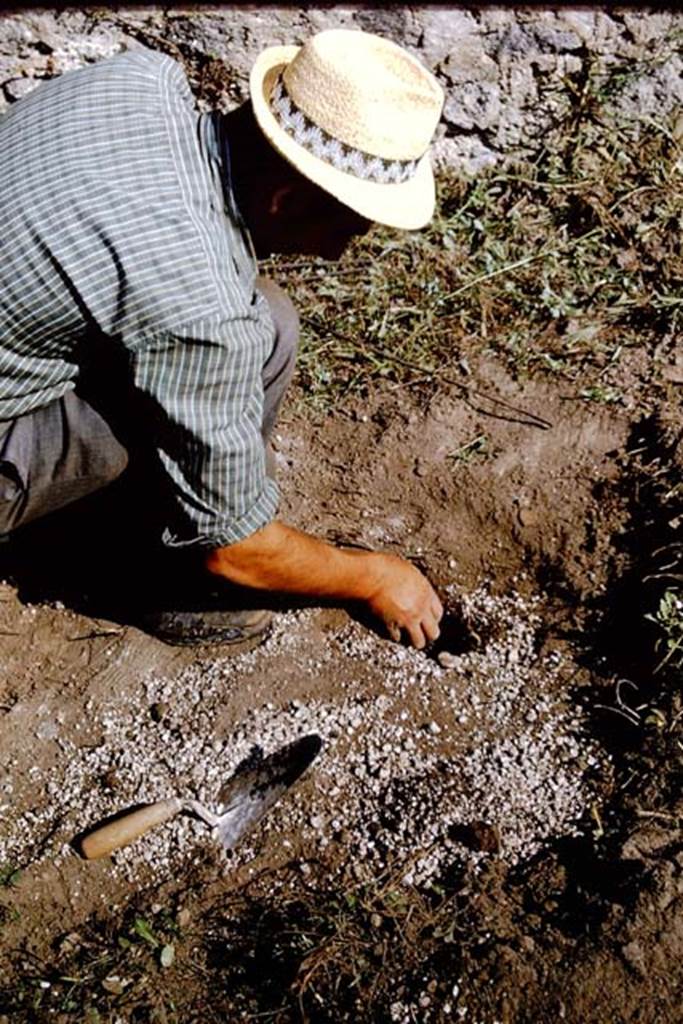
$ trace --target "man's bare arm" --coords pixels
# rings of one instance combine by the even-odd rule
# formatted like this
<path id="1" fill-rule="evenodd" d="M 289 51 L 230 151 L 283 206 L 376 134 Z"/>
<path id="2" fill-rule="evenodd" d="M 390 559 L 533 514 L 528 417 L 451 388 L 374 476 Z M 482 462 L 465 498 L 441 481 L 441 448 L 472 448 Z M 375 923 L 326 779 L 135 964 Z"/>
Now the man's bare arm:
<path id="1" fill-rule="evenodd" d="M 335 547 L 275 520 L 242 541 L 229 546 L 216 549 L 209 554 L 206 564 L 209 571 L 239 585 L 261 590 L 366 603 L 371 612 L 383 622 L 393 639 L 399 640 L 402 628 L 406 630 L 414 647 L 421 648 L 439 636 L 439 621 L 443 613 L 442 605 L 427 579 L 409 562 L 392 555 Z"/>

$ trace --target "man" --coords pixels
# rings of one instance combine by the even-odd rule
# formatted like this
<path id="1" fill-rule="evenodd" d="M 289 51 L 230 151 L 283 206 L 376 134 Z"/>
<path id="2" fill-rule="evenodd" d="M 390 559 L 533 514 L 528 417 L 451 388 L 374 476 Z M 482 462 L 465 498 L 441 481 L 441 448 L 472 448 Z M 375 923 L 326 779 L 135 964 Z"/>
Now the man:
<path id="1" fill-rule="evenodd" d="M 397 641 L 403 633 L 417 649 L 437 637 L 443 608 L 429 583 L 414 566 L 396 556 L 332 547 L 277 520 L 277 488 L 268 467 L 268 439 L 293 366 L 298 321 L 290 302 L 274 283 L 257 279 L 255 256 L 293 252 L 339 257 L 351 238 L 377 221 L 406 229 L 423 226 L 433 212 L 434 188 L 427 150 L 441 110 L 443 95 L 433 76 L 396 44 L 361 32 L 335 30 L 320 33 L 301 47 L 270 47 L 256 61 L 250 80 L 251 102 L 229 115 L 197 115 L 183 71 L 172 59 L 147 51 L 130 52 L 42 85 L 0 119 L 0 532 L 8 533 L 103 486 L 151 451 L 160 476 L 152 489 L 152 515 L 173 567 L 173 553 L 187 552 L 203 569 L 190 583 L 179 567 L 167 594 L 141 618 L 147 628 L 171 642 L 235 641 L 263 632 L 269 615 L 253 608 L 258 594 L 275 593 L 363 604 Z"/>

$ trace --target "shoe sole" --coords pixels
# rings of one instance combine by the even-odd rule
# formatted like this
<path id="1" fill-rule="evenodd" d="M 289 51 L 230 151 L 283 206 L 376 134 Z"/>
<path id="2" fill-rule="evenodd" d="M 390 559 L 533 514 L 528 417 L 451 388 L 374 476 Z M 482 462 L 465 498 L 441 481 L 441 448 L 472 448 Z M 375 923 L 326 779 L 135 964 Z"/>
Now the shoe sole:
<path id="1" fill-rule="evenodd" d="M 218 622 L 212 625 L 210 620 L 212 612 L 205 616 L 192 616 L 181 613 L 174 613 L 167 628 L 160 622 L 152 624 L 141 623 L 142 628 L 159 640 L 173 646 L 200 646 L 235 645 L 259 638 L 264 639 L 272 624 L 272 612 L 264 610 L 255 621 L 240 625 L 222 625 Z M 215 613 L 217 618 L 221 617 L 221 613 Z"/>

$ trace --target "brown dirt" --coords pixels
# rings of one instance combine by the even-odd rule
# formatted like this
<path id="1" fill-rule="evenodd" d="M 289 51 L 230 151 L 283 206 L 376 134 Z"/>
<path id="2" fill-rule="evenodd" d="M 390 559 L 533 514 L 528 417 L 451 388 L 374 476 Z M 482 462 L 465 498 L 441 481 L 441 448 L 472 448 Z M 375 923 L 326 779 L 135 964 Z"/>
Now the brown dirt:
<path id="1" fill-rule="evenodd" d="M 447 737 L 423 749 L 452 759 L 470 755 L 462 728 L 452 743 L 442 672 L 420 654 L 399 665 L 385 640 L 370 638 L 339 609 L 290 614 L 272 647 L 240 654 L 231 670 L 227 651 L 172 649 L 128 626 L 38 601 L 34 571 L 22 584 L 21 571 L 0 589 L 0 840 L 9 843 L 20 817 L 26 830 L 21 877 L 0 890 L 0 942 L 6 965 L 0 972 L 0 1008 L 9 1020 L 169 1020 L 188 1021 L 295 1020 L 537 1022 L 674 1024 L 680 1020 L 683 937 L 683 867 L 674 729 L 637 728 L 598 705 L 614 705 L 614 679 L 625 674 L 640 688 L 632 704 L 656 705 L 674 722 L 672 693 L 659 689 L 644 650 L 647 588 L 638 587 L 657 548 L 676 539 L 647 468 L 658 458 L 662 480 L 680 478 L 681 418 L 675 383 L 652 388 L 644 412 L 635 368 L 625 404 L 608 405 L 570 400 L 547 378 L 520 385 L 489 368 L 486 388 L 550 421 L 550 430 L 484 414 L 465 403 L 454 388 L 383 390 L 325 417 L 285 413 L 276 440 L 285 519 L 331 540 L 395 551 L 415 559 L 457 606 L 477 592 L 530 603 L 539 618 L 528 666 L 562 664 L 562 672 L 530 678 L 527 709 L 546 699 L 548 712 L 581 716 L 585 751 L 596 750 L 595 773 L 586 768 L 586 804 L 519 857 L 505 857 L 490 821 L 466 820 L 438 868 L 439 892 L 451 901 L 417 937 L 399 972 L 391 962 L 392 932 L 372 945 L 370 973 L 387 964 L 394 991 L 380 990 L 362 1007 L 325 977 L 324 957 L 306 964 L 323 996 L 296 973 L 311 950 L 290 948 L 285 966 L 277 951 L 292 931 L 291 907 L 303 929 L 313 907 L 346 890 L 393 866 L 377 864 L 348 821 L 322 832 L 307 821 L 315 810 L 328 826 L 335 814 L 331 777 L 369 747 L 368 732 L 394 727 L 402 706 L 425 728 L 432 720 Z M 184 709 L 181 689 L 201 682 L 192 727 L 247 746 L 262 728 L 293 722 L 292 701 L 309 725 L 354 704 L 385 708 L 389 725 L 371 717 L 334 748 L 336 761 L 321 763 L 322 790 L 311 775 L 293 797 L 292 816 L 261 830 L 232 870 L 207 851 L 199 830 L 161 834 L 152 851 L 174 847 L 174 859 L 160 866 L 134 851 L 117 862 L 85 863 L 65 847 L 95 808 L 114 810 L 137 792 L 145 800 L 161 793 L 173 767 L 164 768 L 164 739 L 141 721 L 166 684 Z M 134 1001 L 98 985 L 100 1018 L 84 1018 L 64 1004 L 64 975 L 97 929 L 113 936 L 140 906 L 150 917 L 184 908 L 185 930 L 174 966 L 142 980 Z M 101 725 L 105 717 L 131 720 L 131 742 L 149 745 L 140 755 L 146 776 L 73 775 L 72 763 L 106 765 L 112 744 L 125 745 L 125 735 Z M 495 686 L 481 674 L 497 637 L 489 635 L 459 665 L 473 672 L 459 698 L 465 703 L 479 687 L 495 703 Z M 46 814 L 48 781 L 64 786 L 75 788 L 72 807 L 56 820 Z M 226 991 L 220 983 L 230 961 L 215 954 L 221 934 L 245 960 Z M 57 1016 L 37 979 L 47 977 L 62 1001 Z M 392 672 L 403 680 L 398 700 L 386 686 Z M 392 852 L 403 871 L 415 848 Z M 260 959 L 258 984 L 247 967 L 251 954 Z M 418 679 L 418 695 L 403 686 L 407 677 Z M 177 726 L 170 708 L 168 744 Z M 391 732 L 392 756 L 403 741 Z M 54 581 L 44 589 L 54 598 L 60 587 Z M 497 740 L 488 718 L 486 743 Z M 487 370 L 473 362 L 475 378 Z"/>

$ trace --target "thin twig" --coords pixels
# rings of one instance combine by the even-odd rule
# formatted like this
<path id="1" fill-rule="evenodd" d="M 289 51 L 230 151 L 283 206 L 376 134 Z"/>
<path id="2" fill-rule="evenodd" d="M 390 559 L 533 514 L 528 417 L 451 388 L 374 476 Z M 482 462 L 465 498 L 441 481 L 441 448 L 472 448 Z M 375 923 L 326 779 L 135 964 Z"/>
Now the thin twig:
<path id="1" fill-rule="evenodd" d="M 546 430 L 554 427 L 551 422 L 526 409 L 519 407 L 479 389 L 469 386 L 441 371 L 425 367 L 396 355 L 381 347 L 375 346 L 375 353 L 379 353 L 382 358 L 406 367 L 427 376 L 434 377 L 459 389 L 474 410 L 484 415 Z M 500 407 L 527 419 L 520 419 L 500 415 L 472 404 L 473 397 Z M 345 343 L 353 345 L 352 339 L 326 324 L 323 329 Z M 358 356 L 354 353 L 336 353 L 337 357 L 355 361 Z M 319 324 L 307 318 L 303 318 L 305 323 L 317 330 L 321 329 Z"/>
<path id="2" fill-rule="evenodd" d="M 663 812 L 649 811 L 638 808 L 636 810 L 637 817 L 654 818 L 670 821 L 679 821 L 680 816 L 671 815 Z"/>
<path id="3" fill-rule="evenodd" d="M 615 713 L 626 719 L 630 724 L 636 726 L 640 725 L 640 719 L 636 717 L 631 717 L 631 715 L 618 707 L 601 704 L 595 704 L 594 707 Z"/>
<path id="4" fill-rule="evenodd" d="M 123 629 L 111 629 L 94 630 L 88 633 L 65 638 L 69 641 L 81 641 L 99 638 L 117 636 L 121 636 L 126 631 Z"/>
<path id="5" fill-rule="evenodd" d="M 621 696 L 621 688 L 624 686 L 629 686 L 638 692 L 638 686 L 630 680 L 626 679 L 618 679 L 615 686 L 617 704 L 626 711 L 637 716 L 637 710 L 633 708 L 624 701 Z"/>

